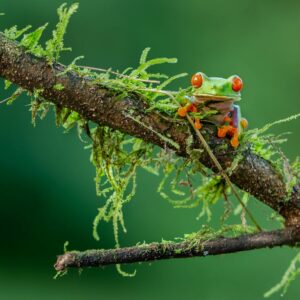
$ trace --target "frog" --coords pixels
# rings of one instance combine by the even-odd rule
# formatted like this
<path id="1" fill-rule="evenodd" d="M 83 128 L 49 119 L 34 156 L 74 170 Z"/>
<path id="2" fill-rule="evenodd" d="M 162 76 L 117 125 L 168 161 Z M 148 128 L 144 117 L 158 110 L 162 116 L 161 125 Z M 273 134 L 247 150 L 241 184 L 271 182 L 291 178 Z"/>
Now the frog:
<path id="1" fill-rule="evenodd" d="M 185 117 L 188 113 L 192 113 L 195 129 L 200 130 L 202 127 L 202 120 L 214 124 L 218 127 L 217 136 L 220 138 L 231 137 L 230 142 L 233 148 L 237 148 L 239 145 L 239 136 L 248 126 L 248 121 L 244 118 L 241 117 L 241 108 L 236 103 L 241 100 L 241 92 L 243 88 L 243 80 L 237 75 L 233 75 L 227 78 L 215 77 L 209 77 L 202 72 L 196 72 L 191 79 L 191 90 L 189 94 L 185 96 L 185 100 L 183 101 L 183 105 L 178 108 L 177 113 L 180 117 Z M 204 116 L 203 119 L 197 116 L 197 112 Z"/>

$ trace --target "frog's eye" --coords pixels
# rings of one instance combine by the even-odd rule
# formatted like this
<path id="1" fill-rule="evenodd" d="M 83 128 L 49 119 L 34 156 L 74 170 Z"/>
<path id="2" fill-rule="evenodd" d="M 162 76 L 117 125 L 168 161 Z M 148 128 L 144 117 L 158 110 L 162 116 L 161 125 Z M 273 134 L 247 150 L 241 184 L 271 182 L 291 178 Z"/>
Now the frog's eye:
<path id="1" fill-rule="evenodd" d="M 241 91 L 243 87 L 243 83 L 242 79 L 238 76 L 234 76 L 232 80 L 232 90 L 236 92 L 237 92 Z"/>
<path id="2" fill-rule="evenodd" d="M 191 81 L 192 86 L 195 88 L 200 88 L 202 85 L 203 81 L 203 77 L 201 73 L 197 73 L 193 75 Z"/>

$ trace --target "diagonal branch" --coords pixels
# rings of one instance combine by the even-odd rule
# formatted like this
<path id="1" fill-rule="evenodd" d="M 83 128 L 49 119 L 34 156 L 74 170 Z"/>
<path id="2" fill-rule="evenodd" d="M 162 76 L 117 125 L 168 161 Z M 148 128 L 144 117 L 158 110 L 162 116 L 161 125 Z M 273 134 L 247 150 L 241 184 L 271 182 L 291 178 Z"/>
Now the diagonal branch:
<path id="1" fill-rule="evenodd" d="M 94 83 L 87 78 L 81 77 L 73 72 L 67 72 L 61 75 L 65 68 L 62 64 L 55 63 L 50 65 L 46 59 L 36 57 L 26 51 L 15 42 L 8 39 L 0 32 L 0 76 L 31 92 L 39 88 L 41 96 L 57 105 L 69 108 L 79 113 L 88 120 L 114 128 L 159 146 L 173 148 L 173 145 L 167 145 L 160 135 L 167 136 L 179 145 L 179 149 L 174 149 L 179 156 L 187 157 L 187 140 L 190 134 L 188 126 L 170 119 L 155 112 L 146 112 L 147 105 L 141 95 L 133 94 L 122 99 L 116 92 Z M 300 188 L 295 187 L 290 200 L 286 202 L 286 189 L 283 179 L 270 163 L 248 150 L 243 153 L 243 158 L 230 178 L 232 182 L 281 214 L 286 220 L 287 225 L 300 224 Z M 231 164 L 234 158 L 234 154 L 228 152 L 224 146 L 225 142 L 230 147 L 228 140 L 216 138 L 214 126 L 206 125 L 201 131 L 210 146 L 224 169 Z M 200 160 L 206 167 L 215 168 L 205 151 Z M 192 148 L 203 148 L 196 138 Z M 57 84 L 65 86 L 61 91 L 54 88 Z M 130 115 L 140 119 L 138 124 Z M 140 123 L 147 124 L 144 128 Z"/>
<path id="2" fill-rule="evenodd" d="M 200 257 L 212 255 L 217 255 L 264 248 L 268 247 L 270 248 L 287 245 L 292 246 L 300 241 L 300 229 L 296 227 L 294 228 L 290 227 L 283 230 L 279 230 L 248 235 L 243 235 L 236 237 L 220 237 L 206 241 L 196 240 L 177 243 L 172 242 L 156 243 L 149 244 L 124 248 L 103 250 L 90 250 L 82 252 L 76 251 L 68 252 L 58 257 L 55 266 L 56 271 L 62 271 L 68 268 L 99 267 L 114 264 L 127 264 L 139 262 L 144 262 L 175 258 L 181 258 Z"/>

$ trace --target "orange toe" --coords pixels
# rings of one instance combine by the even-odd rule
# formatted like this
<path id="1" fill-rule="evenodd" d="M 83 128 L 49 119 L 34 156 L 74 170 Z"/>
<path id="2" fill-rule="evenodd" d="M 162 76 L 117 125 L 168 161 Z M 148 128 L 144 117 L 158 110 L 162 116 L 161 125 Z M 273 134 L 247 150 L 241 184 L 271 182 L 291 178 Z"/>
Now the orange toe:
<path id="1" fill-rule="evenodd" d="M 223 127 L 219 127 L 218 130 L 218 137 L 220 138 L 224 138 L 226 136 L 226 132 Z"/>
<path id="2" fill-rule="evenodd" d="M 197 111 L 197 107 L 193 104 L 192 104 L 189 109 L 189 111 L 193 112 L 194 113 L 198 112 Z"/>
<path id="3" fill-rule="evenodd" d="M 196 119 L 194 125 L 195 129 L 199 129 L 198 130 L 202 128 L 202 124 L 201 124 L 199 119 Z"/>
<path id="4" fill-rule="evenodd" d="M 231 128 L 231 126 L 225 125 L 224 126 L 218 127 L 218 137 L 222 138 L 225 137 Z"/>
<path id="5" fill-rule="evenodd" d="M 235 136 L 231 139 L 231 143 L 232 147 L 237 148 L 239 145 L 239 141 L 237 136 Z"/>
<path id="6" fill-rule="evenodd" d="M 238 135 L 238 129 L 236 127 L 230 126 L 228 131 L 228 135 L 231 137 L 236 136 L 234 135 Z"/>
<path id="7" fill-rule="evenodd" d="M 242 118 L 240 122 L 241 125 L 243 129 L 246 129 L 248 126 L 248 121 L 244 118 Z"/>
<path id="8" fill-rule="evenodd" d="M 178 108 L 177 114 L 181 117 L 185 117 L 187 113 L 187 111 L 186 107 L 182 107 Z"/>

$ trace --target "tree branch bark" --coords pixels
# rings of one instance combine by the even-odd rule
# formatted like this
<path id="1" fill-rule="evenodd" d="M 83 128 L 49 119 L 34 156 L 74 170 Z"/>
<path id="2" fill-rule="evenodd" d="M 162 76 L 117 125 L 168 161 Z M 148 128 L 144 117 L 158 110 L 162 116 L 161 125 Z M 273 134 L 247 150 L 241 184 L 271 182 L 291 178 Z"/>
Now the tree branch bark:
<path id="1" fill-rule="evenodd" d="M 40 95 L 46 99 L 60 106 L 66 107 L 78 112 L 86 119 L 102 125 L 106 125 L 159 146 L 172 148 L 172 145 L 168 145 L 155 132 L 168 137 L 179 145 L 179 149 L 174 149 L 179 156 L 187 157 L 187 139 L 190 134 L 188 126 L 162 116 L 155 112 L 146 112 L 147 105 L 142 96 L 134 94 L 122 99 L 113 91 L 93 83 L 89 78 L 83 78 L 72 72 L 61 75 L 65 68 L 62 64 L 55 63 L 51 65 L 43 58 L 36 57 L 27 52 L 15 42 L 8 39 L 0 32 L 0 76 L 27 90 L 32 92 L 36 89 L 41 90 Z M 232 182 L 281 214 L 286 220 L 286 225 L 293 225 L 300 224 L 300 188 L 295 186 L 290 201 L 286 201 L 286 190 L 284 181 L 269 161 L 267 161 L 247 150 L 243 154 L 243 158 L 230 178 Z M 223 147 L 225 142 L 230 150 L 229 140 L 216 138 L 215 126 L 206 125 L 201 131 L 222 166 L 226 168 L 231 164 L 235 155 Z M 214 165 L 205 152 L 200 159 L 203 164 L 213 169 Z M 147 125 L 147 129 L 128 116 L 130 115 L 138 117 L 141 122 Z M 196 137 L 193 148 L 203 148 Z M 55 89 L 56 83 L 65 86 L 62 90 Z"/>
<path id="2" fill-rule="evenodd" d="M 168 259 L 182 258 L 199 257 L 224 254 L 263 248 L 271 248 L 285 245 L 292 246 L 300 241 L 300 229 L 290 227 L 286 229 L 268 232 L 262 232 L 255 234 L 247 235 L 243 235 L 236 237 L 219 237 L 215 239 L 204 241 L 199 240 L 191 242 L 187 241 L 179 243 L 168 242 L 164 243 L 154 243 L 147 245 L 143 245 L 116 249 L 100 250 L 90 250 L 82 252 L 76 251 L 68 252 L 58 257 L 54 266 L 57 271 L 62 271 L 69 268 L 99 267 L 114 264 L 129 264 L 139 262 L 144 262 Z"/>

